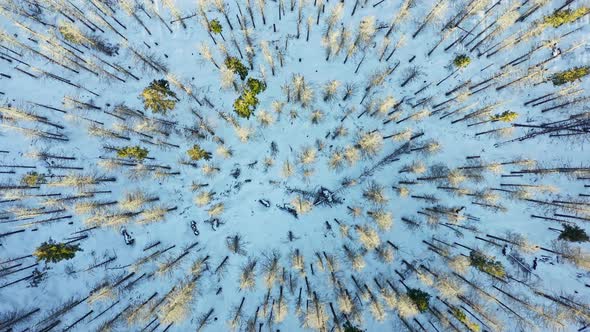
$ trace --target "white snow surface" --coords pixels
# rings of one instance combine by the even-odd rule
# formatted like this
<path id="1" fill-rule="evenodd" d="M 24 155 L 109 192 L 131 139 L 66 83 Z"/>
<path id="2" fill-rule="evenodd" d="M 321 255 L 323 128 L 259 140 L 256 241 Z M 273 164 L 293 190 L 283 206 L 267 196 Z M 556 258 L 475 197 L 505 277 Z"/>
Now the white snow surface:
<path id="1" fill-rule="evenodd" d="M 345 321 L 338 308 L 337 288 L 330 280 L 330 272 L 317 266 L 316 252 L 337 255 L 341 269 L 335 274 L 352 294 L 358 293 L 350 275 L 379 294 L 375 280 L 389 280 L 401 290 L 400 273 L 406 285 L 430 293 L 430 302 L 461 330 L 467 328 L 451 316 L 436 287 L 424 283 L 402 260 L 441 273 L 451 273 L 446 260 L 429 249 L 423 240 L 447 249 L 452 256 L 471 253 L 466 247 L 478 248 L 503 264 L 509 277 L 503 283 L 471 267 L 462 275 L 522 314 L 522 322 L 500 304 L 482 299 L 484 309 L 503 324 L 499 331 L 548 330 L 530 310 L 491 287 L 495 285 L 536 305 L 556 306 L 554 302 L 535 294 L 535 289 L 555 296 L 574 296 L 578 303 L 588 303 L 589 272 L 552 253 L 538 249 L 528 251 L 509 243 L 511 253 L 519 253 L 529 265 L 538 256 L 538 268 L 526 276 L 500 252 L 505 243 L 486 236 L 506 237 L 507 232 L 519 233 L 533 245 L 551 249 L 562 223 L 530 217 L 534 214 L 559 219 L 554 213 L 590 218 L 587 210 L 580 214 L 533 204 L 496 191 L 503 212 L 472 204 L 479 201 L 470 195 L 458 196 L 437 187 L 452 185 L 427 180 L 408 186 L 411 195 L 434 195 L 439 203 L 397 194 L 400 180 L 410 181 L 427 174 L 398 173 L 404 166 L 419 160 L 427 166 L 444 165 L 451 169 L 468 165 L 467 156 L 482 156 L 472 162 L 484 164 L 527 159 L 538 161 L 534 167 L 589 167 L 588 140 L 544 136 L 502 143 L 527 134 L 529 128 L 516 127 L 510 137 L 474 134 L 511 125 L 500 121 L 468 126 L 476 121 L 450 123 L 463 115 L 453 115 L 440 119 L 445 113 L 476 102 L 472 110 L 500 102 L 492 113 L 518 112 L 517 124 L 549 123 L 589 109 L 584 103 L 547 112 L 541 109 L 572 99 L 568 97 L 534 107 L 524 102 L 558 90 L 547 78 L 553 73 L 589 63 L 586 37 L 590 31 L 587 17 L 558 28 L 549 27 L 540 34 L 487 58 L 461 43 L 446 51 L 442 50 L 481 20 L 474 33 L 478 33 L 516 2 L 503 2 L 484 14 L 497 1 L 485 1 L 483 9 L 465 19 L 430 56 L 426 55 L 446 32 L 441 27 L 470 1 L 444 1 L 448 8 L 443 18 L 434 20 L 415 38 L 411 37 L 437 1 L 417 1 L 409 15 L 390 35 L 392 46 L 404 35 L 405 41 L 388 61 L 379 61 L 381 44 L 391 21 L 402 4 L 402 0 L 359 1 L 354 16 L 355 1 L 346 0 L 337 29 L 345 27 L 354 35 L 361 19 L 373 16 L 378 28 L 372 42 L 344 63 L 344 51 L 327 61 L 322 39 L 328 14 L 340 1 L 328 1 L 316 26 L 317 4 L 310 0 L 304 5 L 300 39 L 296 38 L 297 4 L 292 12 L 285 0 L 285 15 L 279 21 L 277 1 L 265 1 L 266 26 L 262 22 L 258 6 L 252 1 L 256 29 L 248 22 L 255 48 L 254 67 L 248 77 L 263 78 L 268 85 L 252 118 L 237 118 L 240 126 L 254 130 L 247 143 L 237 137 L 235 128 L 219 116 L 219 111 L 231 115 L 238 91 L 221 88 L 219 70 L 200 56 L 198 45 L 208 44 L 218 65 L 225 59 L 197 17 L 185 19 L 186 29 L 176 22 L 171 11 L 158 0 L 153 6 L 173 30 L 171 34 L 151 11 L 151 4 L 136 14 L 151 31 L 151 35 L 115 4 L 115 16 L 126 29 L 107 16 L 108 23 L 121 32 L 135 49 L 154 54 L 165 63 L 168 72 L 187 85 L 191 84 L 202 106 L 176 86 L 170 85 L 181 101 L 166 116 L 145 110 L 139 94 L 152 80 L 165 78 L 166 73 L 146 69 L 134 61 L 122 38 L 103 25 L 95 34 L 121 48 L 113 58 L 81 46 L 71 52 L 89 61 L 94 55 L 125 68 L 141 79 L 137 80 L 103 66 L 126 81 L 101 78 L 81 68 L 75 73 L 3 41 L 1 45 L 23 55 L 16 57 L 29 65 L 0 59 L 0 72 L 11 77 L 0 77 L 1 104 L 27 109 L 66 128 L 60 130 L 41 123 L 17 121 L 19 126 L 64 134 L 68 141 L 40 140 L 14 129 L 15 122 L 0 118 L 0 169 L 0 184 L 17 185 L 23 175 L 33 170 L 45 175 L 49 183 L 66 174 L 96 174 L 117 180 L 83 188 L 62 188 L 45 185 L 25 193 L 75 195 L 81 191 L 108 190 L 107 194 L 96 194 L 91 200 L 116 202 L 135 189 L 160 198 L 149 206 L 177 207 L 162 220 L 144 225 L 131 221 L 124 225 L 136 243 L 126 246 L 119 226 L 94 228 L 78 243 L 81 249 L 72 260 L 35 266 L 46 274 L 38 287 L 31 287 L 28 279 L 5 287 L 1 286 L 30 275 L 32 268 L 0 277 L 0 313 L 42 309 L 16 326 L 14 331 L 39 331 L 59 319 L 54 330 L 63 330 L 93 309 L 93 313 L 73 327 L 72 331 L 94 331 L 123 311 L 112 327 L 118 331 L 140 331 L 158 315 L 157 309 L 146 321 L 129 325 L 125 317 L 127 306 L 140 304 L 157 291 L 156 300 L 191 277 L 190 267 L 197 260 L 209 255 L 208 268 L 199 279 L 186 319 L 175 321 L 167 331 L 196 330 L 201 315 L 215 309 L 204 331 L 227 331 L 235 308 L 244 296 L 242 331 L 267 294 L 262 271 L 265 256 L 274 251 L 281 255 L 280 265 L 298 281 L 293 294 L 283 285 L 289 313 L 284 322 L 268 324 L 268 315 L 258 314 L 264 330 L 298 331 L 307 329 L 295 309 L 299 288 L 303 288 L 303 302 L 313 303 L 303 276 L 291 266 L 291 255 L 297 248 L 305 258 L 305 276 L 325 307 L 328 320 L 325 331 L 335 330 L 329 303 L 334 305 L 341 323 Z M 25 229 L 20 233 L 0 237 L 0 263 L 31 254 L 40 244 L 51 239 L 63 243 L 87 227 L 88 215 L 75 213 L 72 203 L 63 205 L 64 211 L 21 220 L 11 212 L 15 207 L 40 208 L 47 196 L 0 202 L 0 234 Z M 336 170 L 327 165 L 333 151 L 357 144 L 357 134 L 376 131 L 384 137 L 407 129 L 425 135 L 410 142 L 412 149 L 432 140 L 439 143 L 442 150 L 430 155 L 408 152 L 351 188 L 341 185 L 345 178 L 355 178 L 406 142 L 385 138 L 377 155 Z M 496 90 L 498 86 L 525 75 L 527 68 L 551 57 L 551 47 L 540 49 L 486 89 L 423 119 L 398 120 L 422 110 L 435 111 L 434 106 L 458 94 L 444 95 L 464 82 L 478 83 L 502 71 L 500 67 L 546 41 L 578 28 L 557 42 L 563 50 L 581 42 L 581 46 L 543 65 L 543 79 Z M 497 188 L 503 183 L 556 186 L 558 193 L 534 192 L 530 199 L 587 201 L 590 181 L 560 174 L 502 177 L 527 166 L 504 165 L 499 173 L 484 171 L 481 181 L 466 181 L 458 185 L 474 192 Z M 146 116 L 173 122 L 168 136 L 149 133 L 178 147 L 147 145 L 137 133 L 125 132 L 130 141 L 89 136 L 90 119 L 113 131 L 121 120 L 109 114 L 118 103 L 144 112 Z M 117 156 L 103 146 L 140 145 L 149 149 L 149 164 L 165 165 L 179 174 L 160 179 L 150 175 L 134 179 L 131 166 L 105 170 L 100 161 Z M 397 246 L 392 263 L 381 262 L 372 250 L 364 252 L 365 268 L 355 272 L 344 256 L 343 245 L 363 252 L 354 225 L 367 225 L 378 231 L 382 243 L 389 241 Z M 334 191 L 343 204 L 316 206 L 297 218 L 277 208 L 297 197 L 288 187 L 316 192 L 321 186 Z M 16 26 L 14 20 L 44 34 L 59 33 L 32 20 L 3 11 L 0 27 L 23 43 L 46 54 L 45 41 Z M 57 318 L 47 318 L 69 300 L 82 300 L 102 282 L 114 283 L 134 271 L 132 280 L 146 274 L 131 291 L 118 287 L 114 297 L 91 303 L 85 301 Z M 246 1 L 226 1 L 233 31 L 213 5 L 206 5 L 208 19 L 219 19 L 229 54 L 240 57 L 230 41 L 234 36 L 244 53 L 246 45 L 236 17 L 239 6 L 246 16 Z M 517 22 L 479 47 L 480 51 L 522 31 L 563 5 L 563 1 L 534 1 L 542 6 L 523 22 Z M 362 297 L 362 321 L 353 324 L 369 331 L 406 330 L 395 309 L 386 308 L 386 318 L 378 322 L 369 310 L 370 300 Z M 282 87 L 295 74 L 303 75 L 316 94 L 311 107 L 287 102 Z M 416 213 L 435 206 L 466 207 L 461 213 L 477 218 L 457 221 L 458 226 L 429 225 L 427 215 Z M 389 97 L 401 102 L 399 118 L 384 125 L 385 116 L 361 114 L 367 103 Z M 200 126 L 194 110 L 234 154 L 228 159 L 216 152 L 221 143 L 208 134 L 204 140 L 186 136 L 184 128 Z M 335 101 L 322 101 L 323 84 L 331 80 L 356 84 L 357 92 L 344 102 L 342 86 Z M 405 320 L 414 329 L 449 331 L 432 313 L 426 312 Z M 194 166 L 178 163 L 195 143 L 214 154 L 211 160 Z M 360 104 L 370 74 L 399 64 L 397 69 Z M 249 259 L 257 259 L 255 288 L 248 290 L 239 289 L 240 272 Z M 285 55 L 282 67 L 277 61 L 274 76 L 259 47 L 263 39 Z M 372 181 L 384 186 L 388 201 L 380 207 L 363 198 L 363 192 Z M 366 213 L 380 208 L 393 214 L 393 227 L 381 231 Z M 16 68 L 41 75 L 33 66 L 55 74 L 93 91 L 96 95 L 46 76 L 34 79 Z M 194 242 L 199 242 L 169 273 L 152 275 L 161 264 L 175 258 Z M 26 156 L 35 149 L 73 157 L 77 160 L 51 160 L 53 164 Z M 451 61 L 459 54 L 469 54 L 472 63 L 437 86 L 436 84 L 455 70 Z M 225 205 L 216 231 L 203 221 L 209 219 L 208 209 L 217 203 Z M 230 253 L 225 239 L 238 233 L 246 242 L 244 254 Z M 71 0 L 93 23 L 100 24 L 91 1 Z M 297 157 L 306 148 L 317 148 L 318 141 L 324 145 L 308 168 Z M 101 110 L 81 110 L 63 104 L 64 95 L 98 106 Z M 135 271 L 129 266 L 155 251 L 176 246 Z M 197 12 L 196 1 L 173 1 L 183 17 Z M 588 317 L 564 321 L 563 330 L 574 331 L 588 324 Z M 67 18 L 48 8 L 39 17 L 52 25 Z M 201 208 L 193 199 L 204 190 L 214 191 L 213 200 Z M 405 72 L 414 66 L 424 74 L 402 88 Z M 275 119 L 267 128 L 258 122 L 258 113 L 265 110 Z M 1 265 L 23 264 L 9 271 L 37 263 L 34 256 Z M 25 227 L 28 222 L 70 215 L 71 218 Z M 227 272 L 220 276 L 212 271 L 228 255 Z M 335 139 L 328 137 L 341 123 L 349 134 Z M 294 165 L 294 175 L 285 178 L 281 171 L 286 160 Z M 350 226 L 351 239 L 341 235 L 336 220 Z M 156 321 L 146 330 L 164 331 L 169 324 Z M 218 168 L 217 175 L 205 175 L 202 168 L 206 163 Z M 409 218 L 422 224 L 416 229 L 409 228 L 400 218 Z M 286 103 L 281 115 L 272 110 L 274 100 Z M 585 97 L 590 86 L 587 78 L 577 83 Z M 363 208 L 361 216 L 353 218 L 346 206 Z M 325 115 L 316 125 L 310 118 L 316 109 Z M 305 40 L 307 17 L 313 19 L 309 41 Z M 100 268 L 86 269 L 111 257 L 117 258 Z M 50 168 L 55 165 L 81 167 L 83 171 Z M 271 289 L 271 302 L 279 297 L 278 283 Z M 467 283 L 460 283 L 466 295 L 476 293 Z M 444 300 L 456 306 L 466 305 L 455 297 Z M 189 225 L 196 220 L 200 235 L 194 235 Z M 91 32 L 78 18 L 74 24 L 87 33 Z M 585 229 L 585 220 L 565 218 Z M 190 184 L 205 183 L 209 186 L 193 191 Z M 46 105 L 67 111 L 63 113 L 31 104 Z M 425 97 L 432 98 L 422 106 L 411 107 Z M 526 13 L 533 4 L 525 4 L 516 11 Z M 236 167 L 242 171 L 236 179 L 229 174 Z M 574 245 L 584 251 L 590 249 L 586 242 Z M 161 244 L 145 252 L 145 247 L 159 240 Z M 271 142 L 275 142 L 279 153 L 271 155 Z M 258 202 L 261 198 L 271 201 L 268 208 Z M 264 158 L 271 158 L 275 163 L 266 168 Z M 35 169 L 10 167 L 6 165 L 29 165 Z M 475 237 L 497 242 L 500 246 L 491 245 Z M 92 318 L 118 302 L 96 320 Z M 1 190 L 6 199 L 13 191 Z M 40 1 L 47 8 L 54 1 Z M 219 46 L 225 42 L 216 34 Z M 431 86 L 415 95 L 427 83 Z M 302 176 L 309 169 L 314 175 Z"/>

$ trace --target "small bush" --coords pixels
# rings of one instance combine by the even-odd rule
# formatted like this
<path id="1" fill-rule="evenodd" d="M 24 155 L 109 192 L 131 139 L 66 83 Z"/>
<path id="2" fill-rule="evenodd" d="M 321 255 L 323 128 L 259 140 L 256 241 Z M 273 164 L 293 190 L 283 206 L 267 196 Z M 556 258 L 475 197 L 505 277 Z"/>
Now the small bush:
<path id="1" fill-rule="evenodd" d="M 221 34 L 223 30 L 222 26 L 219 21 L 220 20 L 215 19 L 210 21 L 210 29 L 213 33 L 217 34 Z"/>
<path id="2" fill-rule="evenodd" d="M 139 146 L 126 146 L 128 147 L 124 147 L 117 150 L 117 156 L 121 158 L 131 158 L 140 161 L 144 160 L 148 156 L 149 150 L 141 147 Z"/>
<path id="3" fill-rule="evenodd" d="M 427 293 L 418 289 L 412 288 L 410 288 L 407 293 L 408 296 L 416 306 L 420 312 L 425 312 L 429 307 L 429 301 L 430 295 Z"/>
<path id="4" fill-rule="evenodd" d="M 194 145 L 193 148 L 189 149 L 187 152 L 188 156 L 193 160 L 197 161 L 202 159 L 206 160 L 210 160 L 212 153 L 208 152 L 203 149 L 198 145 Z"/>
<path id="5" fill-rule="evenodd" d="M 21 184 L 29 186 L 35 186 L 45 182 L 45 176 L 36 172 L 30 172 L 26 174 L 21 178 Z"/>
<path id="6" fill-rule="evenodd" d="M 550 78 L 554 85 L 561 85 L 578 80 L 587 75 L 590 74 L 590 66 L 586 66 L 584 67 L 577 67 L 564 71 L 553 74 Z"/>
<path id="7" fill-rule="evenodd" d="M 245 80 L 248 74 L 248 69 L 245 65 L 241 63 L 239 59 L 235 57 L 227 57 L 224 62 L 227 68 L 231 70 L 234 74 L 238 74 L 240 76 L 241 80 Z"/>
<path id="8" fill-rule="evenodd" d="M 497 277 L 501 278 L 505 277 L 506 273 L 503 266 L 499 261 L 495 261 L 492 259 L 486 256 L 482 253 L 478 251 L 472 251 L 470 254 L 470 265 L 476 268 L 481 271 Z"/>
<path id="9" fill-rule="evenodd" d="M 74 257 L 76 252 L 81 250 L 78 245 L 74 245 L 62 243 L 56 243 L 50 239 L 48 242 L 44 242 L 37 248 L 33 254 L 38 260 L 43 260 L 47 262 L 58 262 L 62 260 L 68 260 Z"/>
<path id="10" fill-rule="evenodd" d="M 453 61 L 453 63 L 456 67 L 460 68 L 464 68 L 468 66 L 470 64 L 471 60 L 467 55 L 463 54 L 462 55 L 458 55 Z"/>
<path id="11" fill-rule="evenodd" d="M 558 239 L 573 242 L 586 242 L 590 240 L 584 229 L 581 228 L 576 225 L 571 225 L 565 224 L 563 225 L 564 229 L 560 235 L 559 235 Z"/>
<path id="12" fill-rule="evenodd" d="M 151 110 L 155 113 L 161 113 L 165 114 L 168 111 L 174 109 L 177 101 L 176 98 L 176 94 L 170 90 L 169 85 L 169 81 L 162 79 L 160 80 L 155 80 L 150 83 L 150 85 L 143 90 L 141 96 L 144 103 L 144 107 Z M 173 99 L 166 98 L 171 96 Z"/>
<path id="13" fill-rule="evenodd" d="M 582 7 L 575 10 L 568 9 L 557 11 L 543 19 L 543 23 L 551 25 L 556 28 L 564 24 L 573 22 L 582 17 L 590 12 L 590 8 L 586 7 Z"/>
<path id="14" fill-rule="evenodd" d="M 493 121 L 511 122 L 517 119 L 518 117 L 518 113 L 510 111 L 505 111 L 505 112 L 498 114 L 493 115 L 489 118 Z"/>

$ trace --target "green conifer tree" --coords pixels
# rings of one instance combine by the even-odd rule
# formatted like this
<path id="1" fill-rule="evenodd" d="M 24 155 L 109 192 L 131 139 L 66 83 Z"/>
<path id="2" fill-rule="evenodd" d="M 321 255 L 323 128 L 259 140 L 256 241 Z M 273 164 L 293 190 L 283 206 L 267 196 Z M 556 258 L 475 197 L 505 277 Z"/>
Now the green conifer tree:
<path id="1" fill-rule="evenodd" d="M 590 240 L 589 236 L 586 234 L 585 230 L 581 228 L 576 225 L 573 225 L 563 224 L 564 229 L 560 235 L 559 235 L 558 239 L 573 242 L 586 242 Z"/>
<path id="2" fill-rule="evenodd" d="M 543 23 L 551 25 L 556 28 L 564 24 L 573 22 L 584 16 L 590 12 L 590 7 L 581 7 L 575 10 L 568 9 L 557 11 L 543 19 Z"/>
<path id="3" fill-rule="evenodd" d="M 419 289 L 411 288 L 409 288 L 407 294 L 408 296 L 417 307 L 420 312 L 425 312 L 427 309 L 428 311 L 430 295 L 427 293 Z"/>
<path id="4" fill-rule="evenodd" d="M 221 34 L 223 30 L 223 28 L 219 21 L 220 20 L 214 19 L 210 21 L 210 28 L 213 33 L 217 34 Z"/>
<path id="5" fill-rule="evenodd" d="M 23 185 L 32 186 L 36 186 L 40 184 L 45 182 L 45 176 L 42 174 L 35 172 L 30 172 L 26 174 L 21 178 L 21 182 Z"/>
<path id="6" fill-rule="evenodd" d="M 350 322 L 346 322 L 343 326 L 344 328 L 344 332 L 362 332 L 364 331 L 357 327 L 352 325 Z"/>
<path id="7" fill-rule="evenodd" d="M 81 251 L 79 245 L 75 245 L 63 243 L 57 243 L 52 240 L 43 243 L 35 250 L 33 254 L 38 260 L 42 260 L 46 262 L 50 262 L 54 263 L 58 262 L 62 260 L 67 260 L 72 259 L 77 251 Z"/>
<path id="8" fill-rule="evenodd" d="M 162 79 L 160 80 L 155 80 L 150 83 L 150 85 L 143 90 L 141 96 L 143 100 L 145 108 L 151 110 L 155 113 L 161 113 L 165 114 L 170 110 L 174 109 L 177 101 L 178 100 L 175 93 L 170 90 L 169 83 L 167 80 Z"/>
<path id="9" fill-rule="evenodd" d="M 512 122 L 518 118 L 518 113 L 510 111 L 506 111 L 499 114 L 492 115 L 490 118 L 493 121 Z"/>
<path id="10" fill-rule="evenodd" d="M 206 151 L 203 149 L 198 145 L 194 145 L 193 148 L 189 149 L 187 152 L 188 156 L 193 160 L 197 161 L 202 159 L 206 160 L 210 160 L 211 158 L 211 153 Z"/>
<path id="11" fill-rule="evenodd" d="M 248 69 L 245 65 L 241 63 L 239 59 L 235 57 L 227 57 L 224 62 L 227 68 L 231 70 L 234 74 L 238 74 L 240 76 L 241 80 L 245 80 L 248 74 Z"/>
<path id="12" fill-rule="evenodd" d="M 140 147 L 141 146 L 127 146 L 117 150 L 117 156 L 121 158 L 128 158 L 135 159 L 139 161 L 141 161 L 147 158 L 149 151 L 148 149 Z"/>
<path id="13" fill-rule="evenodd" d="M 573 82 L 585 76 L 590 74 L 590 66 L 586 66 L 582 67 L 577 67 L 564 71 L 553 74 L 550 78 L 554 85 L 562 85 L 568 83 Z"/>
<path id="14" fill-rule="evenodd" d="M 470 254 L 470 264 L 474 267 L 481 271 L 497 277 L 502 278 L 506 276 L 505 269 L 499 261 L 495 261 L 481 252 L 477 251 L 472 251 Z"/>
<path id="15" fill-rule="evenodd" d="M 464 68 L 468 66 L 470 64 L 471 60 L 468 55 L 463 54 L 462 55 L 458 55 L 453 61 L 453 63 L 456 67 L 460 68 Z"/>

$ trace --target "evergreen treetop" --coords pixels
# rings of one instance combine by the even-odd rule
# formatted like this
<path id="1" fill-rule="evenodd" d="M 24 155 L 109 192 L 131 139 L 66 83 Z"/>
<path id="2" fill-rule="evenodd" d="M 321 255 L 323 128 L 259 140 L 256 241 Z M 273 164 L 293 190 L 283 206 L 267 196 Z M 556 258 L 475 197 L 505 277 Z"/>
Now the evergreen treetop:
<path id="1" fill-rule="evenodd" d="M 234 74 L 238 74 L 240 76 L 241 80 L 245 80 L 248 74 L 248 68 L 243 64 L 242 64 L 238 58 L 229 56 L 231 57 L 226 58 L 224 64 L 225 62 L 226 67 L 231 70 Z"/>
<path id="2" fill-rule="evenodd" d="M 573 242 L 586 242 L 590 240 L 589 236 L 586 234 L 585 230 L 577 226 L 578 225 L 573 225 L 563 224 L 564 229 L 560 235 L 559 235 L 558 239 Z"/>
<path id="3" fill-rule="evenodd" d="M 495 261 L 491 258 L 488 257 L 484 254 L 478 251 L 473 250 L 470 254 L 470 264 L 476 268 L 481 271 L 497 277 L 501 278 L 505 277 L 506 273 L 503 266 L 499 261 Z"/>
<path id="4" fill-rule="evenodd" d="M 577 20 L 590 12 L 590 7 L 582 7 L 574 10 L 567 9 L 556 11 L 552 14 L 543 18 L 543 23 L 551 25 L 556 28 L 564 24 L 573 22 Z"/>
<path id="5" fill-rule="evenodd" d="M 139 146 L 127 146 L 117 150 L 117 156 L 121 158 L 131 158 L 140 161 L 144 160 L 148 156 L 149 150 L 145 148 L 143 148 Z"/>
<path id="6" fill-rule="evenodd" d="M 518 113 L 510 111 L 506 111 L 499 114 L 492 115 L 490 118 L 493 121 L 512 122 L 518 118 Z"/>
<path id="7" fill-rule="evenodd" d="M 454 65 L 459 68 L 464 68 L 468 66 L 470 64 L 471 60 L 468 55 L 462 54 L 457 56 L 456 56 L 453 62 Z"/>
<path id="8" fill-rule="evenodd" d="M 42 174 L 33 171 L 26 174 L 21 178 L 21 183 L 28 186 L 35 186 L 45 182 L 45 176 Z"/>
<path id="9" fill-rule="evenodd" d="M 357 327 L 352 325 L 350 322 L 346 322 L 343 326 L 344 328 L 344 332 L 362 332 L 364 331 Z"/>
<path id="10" fill-rule="evenodd" d="M 212 20 L 211 20 L 209 25 L 212 32 L 216 34 L 221 34 L 223 30 L 223 28 L 219 21 L 220 20 L 214 19 Z"/>
<path id="11" fill-rule="evenodd" d="M 427 309 L 428 311 L 430 295 L 427 293 L 419 289 L 413 288 L 409 288 L 407 294 L 408 296 L 416 306 L 420 312 L 425 312 Z"/>
<path id="12" fill-rule="evenodd" d="M 197 161 L 202 159 L 206 160 L 210 160 L 211 158 L 211 153 L 206 151 L 198 145 L 194 145 L 193 148 L 189 149 L 187 152 L 188 156 L 193 160 Z"/>
<path id="13" fill-rule="evenodd" d="M 176 94 L 170 90 L 169 83 L 166 79 L 161 79 L 152 81 L 142 92 L 141 96 L 143 99 L 144 107 L 151 110 L 155 113 L 161 113 L 165 114 L 168 111 L 174 109 L 176 104 L 177 100 Z"/>
<path id="14" fill-rule="evenodd" d="M 577 67 L 567 70 L 553 74 L 550 78 L 554 85 L 562 85 L 568 83 L 573 82 L 585 76 L 590 74 L 590 66 L 585 66 L 581 67 Z"/>
<path id="15" fill-rule="evenodd" d="M 249 118 L 253 113 L 258 105 L 259 101 L 257 95 L 262 92 L 266 90 L 266 84 L 260 80 L 252 78 L 248 78 L 246 85 L 240 97 L 237 98 L 233 104 L 235 112 L 241 117 L 245 118 Z"/>
<path id="16" fill-rule="evenodd" d="M 256 95 L 266 90 L 266 84 L 263 82 L 257 79 L 252 78 L 248 78 L 247 83 L 247 88 Z"/>
<path id="17" fill-rule="evenodd" d="M 39 260 L 43 260 L 46 262 L 50 262 L 54 263 L 58 262 L 62 260 L 67 260 L 72 259 L 77 251 L 81 251 L 79 245 L 75 245 L 63 243 L 57 243 L 51 240 L 43 243 L 34 251 L 33 255 Z"/>

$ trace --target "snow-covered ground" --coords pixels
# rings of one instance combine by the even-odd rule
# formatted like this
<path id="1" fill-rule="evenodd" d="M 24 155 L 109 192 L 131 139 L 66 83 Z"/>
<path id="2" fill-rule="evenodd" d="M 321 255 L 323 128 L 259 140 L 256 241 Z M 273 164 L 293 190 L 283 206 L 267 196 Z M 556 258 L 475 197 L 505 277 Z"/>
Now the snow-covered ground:
<path id="1" fill-rule="evenodd" d="M 2 0 L 0 51 L 0 194 L 0 329 L 19 331 L 73 330 L 170 331 L 282 330 L 341 330 L 346 320 L 367 331 L 412 330 L 440 331 L 469 329 L 456 318 L 456 309 L 481 330 L 577 330 L 589 324 L 587 243 L 557 241 L 563 222 L 585 227 L 589 217 L 590 155 L 587 151 L 587 124 L 573 136 L 524 136 L 552 123 L 579 114 L 587 118 L 588 77 L 570 85 L 554 86 L 549 78 L 554 73 L 590 63 L 588 15 L 564 26 L 536 28 L 542 19 L 564 5 L 564 1 L 375 1 L 292 1 L 243 1 L 224 1 L 232 29 L 213 1 L 142 1 L 56 0 L 34 1 Z M 254 54 L 249 77 L 263 80 L 268 85 L 252 118 L 237 118 L 232 106 L 239 93 L 221 74 L 226 52 L 248 65 L 247 53 Z M 163 116 L 145 109 L 140 96 L 144 88 L 157 79 L 167 79 L 179 99 L 174 109 Z M 55 263 L 37 262 L 31 253 L 49 239 L 81 245 L 76 257 Z M 56 26 L 73 25 L 86 35 L 97 36 L 120 49 L 113 56 L 65 41 Z M 497 279 L 471 266 L 457 267 L 455 263 L 474 249 L 502 263 L 507 275 Z M 125 213 L 120 204 L 131 191 L 159 198 L 130 212 L 145 211 L 115 225 L 105 225 L 111 215 Z M 135 145 L 149 149 L 148 168 L 117 158 L 114 148 Z M 429 293 L 429 310 L 421 313 L 406 303 L 406 286 Z M 68 174 L 117 179 L 88 186 L 55 186 Z M 297 101 L 293 78 L 302 77 L 312 96 L 306 106 Z M 13 189 L 31 171 L 45 175 L 38 188 Z M 211 160 L 188 161 L 186 151 L 197 144 L 213 154 Z M 324 187 L 340 202 L 313 205 L 314 195 Z M 208 35 L 203 14 L 222 23 L 223 35 Z M 160 219 L 145 223 L 146 211 L 156 207 L 170 210 Z M 550 168 L 581 168 L 575 172 L 558 171 L 543 175 L 518 171 Z M 324 100 L 324 88 L 329 81 L 340 82 L 334 99 Z M 486 120 L 507 110 L 519 114 L 512 122 Z M 254 286 L 247 287 L 242 272 L 254 261 Z M 267 283 L 269 262 L 275 253 L 279 258 L 274 279 Z M 110 130 L 126 139 L 92 135 L 92 127 Z M 452 62 L 459 54 L 469 55 L 471 64 L 457 69 Z M 142 112 L 142 117 L 119 113 L 120 105 Z M 82 202 L 111 203 L 82 212 Z M 368 191 L 377 186 L 384 198 L 370 200 Z M 39 152 L 76 159 L 33 158 Z M 237 235 L 244 242 L 236 254 L 230 247 Z M 165 68 L 147 66 L 140 56 L 163 64 Z M 268 43 L 275 74 L 261 45 Z M 122 228 L 136 241 L 126 246 Z M 206 192 L 212 193 L 210 201 L 194 202 Z M 581 0 L 570 3 L 572 9 L 589 5 Z M 354 93 L 345 99 L 345 86 L 354 85 Z M 329 162 L 342 155 L 340 168 Z M 205 47 L 211 52 L 213 62 L 203 56 Z M 501 134 L 476 134 L 502 128 Z M 33 270 L 43 274 L 36 286 Z M 297 218 L 280 207 L 298 210 Z M 382 213 L 382 225 L 370 217 Z M 554 42 L 562 53 L 552 57 Z M 221 212 L 212 216 L 212 208 L 224 206 Z M 302 25 L 297 39 L 299 8 Z M 82 194 L 83 198 L 53 201 Z M 412 71 L 420 73 L 404 84 Z M 353 307 L 345 306 L 348 292 Z M 243 82 L 234 74 L 237 89 Z M 565 129 L 551 134 L 573 134 Z M 426 19 L 425 28 L 412 38 Z M 263 4 L 265 25 L 258 4 Z M 206 223 L 216 217 L 220 225 Z M 122 8 L 131 3 L 130 15 Z M 195 270 L 200 261 L 207 267 Z M 337 266 L 328 266 L 332 256 Z M 190 227 L 194 220 L 198 235 Z"/>

